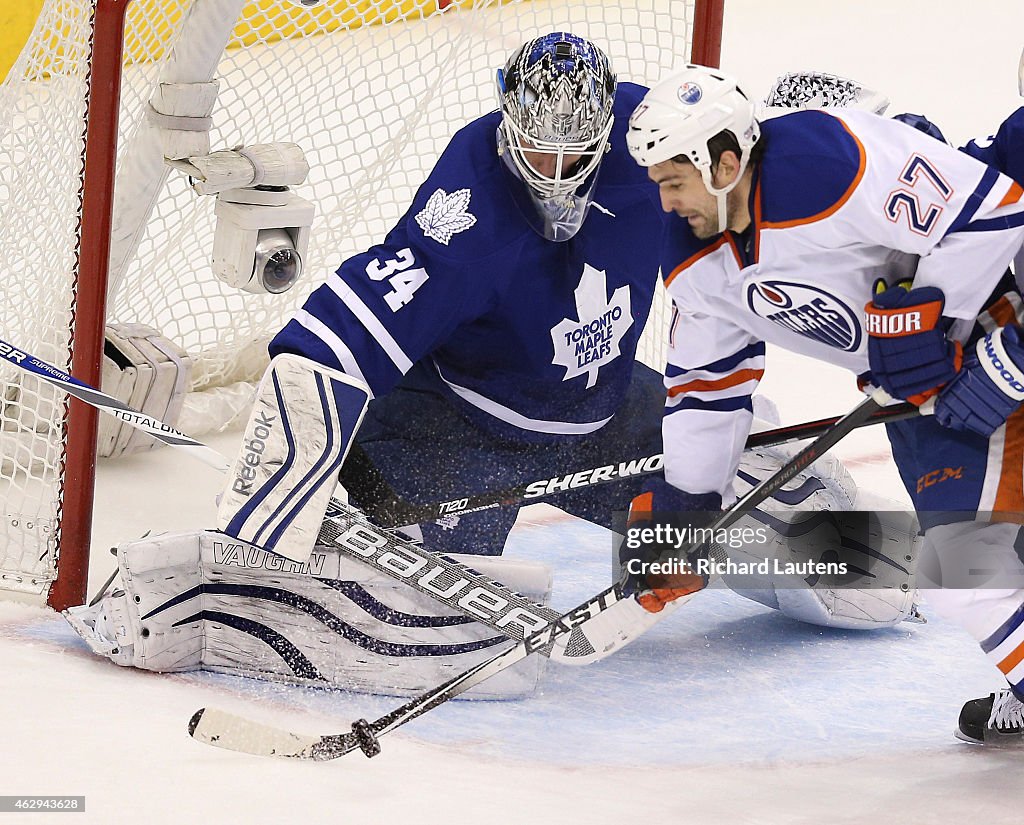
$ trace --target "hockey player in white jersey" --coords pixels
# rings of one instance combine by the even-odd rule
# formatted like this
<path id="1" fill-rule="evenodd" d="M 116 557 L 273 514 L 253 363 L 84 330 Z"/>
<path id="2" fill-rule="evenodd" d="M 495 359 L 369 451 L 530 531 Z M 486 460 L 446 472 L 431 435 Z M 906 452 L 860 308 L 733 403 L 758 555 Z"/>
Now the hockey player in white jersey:
<path id="1" fill-rule="evenodd" d="M 758 114 L 759 118 L 779 116 L 795 109 L 826 107 L 852 107 L 884 114 L 889 102 L 886 96 L 853 80 L 819 72 L 795 72 L 781 76 L 774 84 Z M 1020 734 L 1017 704 L 1013 689 L 1009 687 L 965 704 L 961 714 L 957 736 L 967 741 L 975 742 L 1016 740 Z M 992 134 L 972 139 L 959 149 L 1024 185 L 1024 106 L 1013 111 Z M 947 142 L 940 128 L 922 115 L 902 113 L 893 117 L 943 142 Z M 1024 245 L 1014 257 L 1012 270 L 1017 289 L 1005 292 L 1008 302 L 1016 301 L 1024 275 Z M 995 306 L 996 315 L 1004 322 L 1011 314 L 1020 315 L 1014 303 L 1002 303 Z M 1020 93 L 1024 96 L 1024 53 L 1021 63 Z M 903 428 L 894 427 L 897 437 Z"/>
<path id="2" fill-rule="evenodd" d="M 921 402 L 934 397 L 935 414 L 889 427 L 894 457 L 917 512 L 943 588 L 929 594 L 934 609 L 962 623 L 1011 683 L 979 727 L 975 702 L 964 708 L 959 735 L 977 741 L 1020 737 L 1024 724 L 1024 567 L 1015 550 L 1024 496 L 1020 471 L 1024 439 L 1019 407 L 1024 398 L 1024 336 L 1019 325 L 1021 301 L 1006 268 L 1024 240 L 1024 190 L 1015 181 L 906 125 L 858 111 L 799 111 L 759 124 L 753 106 L 732 78 L 716 70 L 691 66 L 667 78 L 650 92 L 632 116 L 627 141 L 635 159 L 659 186 L 664 210 L 674 213 L 662 256 L 666 282 L 678 310 L 665 380 L 669 390 L 664 426 L 667 483 L 653 485 L 644 508 L 659 511 L 711 510 L 732 502 L 732 476 L 750 420 L 749 398 L 761 373 L 755 355 L 765 341 L 851 369 L 897 397 Z M 1003 572 L 981 588 L 965 573 L 982 558 Z M 671 581 L 645 596 L 652 605 L 673 598 Z M 715 387 L 704 382 L 709 365 L 715 365 Z M 632 584 L 648 591 L 654 582 L 640 578 Z"/>

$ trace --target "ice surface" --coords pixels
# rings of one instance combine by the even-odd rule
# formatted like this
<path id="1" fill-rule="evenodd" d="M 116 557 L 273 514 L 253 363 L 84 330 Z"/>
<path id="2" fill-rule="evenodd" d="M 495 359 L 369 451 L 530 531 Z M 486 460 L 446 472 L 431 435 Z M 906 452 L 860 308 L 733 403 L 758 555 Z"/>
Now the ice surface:
<path id="1" fill-rule="evenodd" d="M 939 620 L 870 634 L 806 627 L 726 591 L 706 592 L 622 653 L 589 669 L 549 667 L 539 695 L 522 702 L 450 702 L 383 740 L 383 754 L 370 762 L 358 754 L 327 764 L 281 762 L 218 751 L 189 740 L 184 727 L 195 708 L 211 704 L 305 732 L 342 732 L 354 718 L 383 714 L 401 699 L 313 691 L 210 675 L 164 676 L 122 669 L 89 654 L 62 619 L 40 608 L 0 602 L 0 705 L 4 710 L 0 794 L 86 794 L 86 813 L 68 821 L 107 823 L 418 823 L 751 823 L 1006 823 L 1020 821 L 1022 753 L 984 751 L 957 742 L 950 736 L 961 703 L 998 687 L 999 676 L 963 632 Z M 1024 13 L 1017 0 L 991 0 L 972 6 L 946 0 L 835 2 L 728 0 L 722 63 L 759 96 L 781 72 L 812 68 L 852 76 L 890 95 L 893 111 L 922 111 L 958 142 L 992 130 L 1019 102 L 1015 82 Z M 104 548 L 146 532 L 212 525 L 217 473 L 168 450 L 101 466 L 92 589 L 114 566 Z M 507 553 L 554 564 L 556 605 L 566 607 L 606 585 L 611 547 L 606 533 L 536 506 L 524 512 Z M 859 400 L 849 375 L 772 349 L 763 386 L 787 423 L 843 413 Z M 906 502 L 879 431 L 855 432 L 837 450 L 866 494 Z M 51 814 L 11 815 L 10 821 L 47 822 Z M 210 439 L 228 453 L 235 435 Z"/>

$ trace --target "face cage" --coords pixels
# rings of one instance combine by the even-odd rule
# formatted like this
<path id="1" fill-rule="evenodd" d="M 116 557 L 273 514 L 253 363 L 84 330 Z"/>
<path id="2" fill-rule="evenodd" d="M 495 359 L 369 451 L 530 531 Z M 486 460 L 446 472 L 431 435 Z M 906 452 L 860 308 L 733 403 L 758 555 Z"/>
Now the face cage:
<path id="1" fill-rule="evenodd" d="M 499 127 L 496 135 L 502 167 L 510 178 L 509 192 L 529 226 L 542 237 L 549 241 L 564 242 L 574 237 L 580 230 L 589 212 L 600 169 L 598 164 L 588 179 L 577 185 L 573 193 L 542 198 L 535 189 L 525 183 L 521 171 L 513 160 L 513 154 L 509 149 L 505 131 Z"/>
<path id="2" fill-rule="evenodd" d="M 514 122 L 507 112 L 503 110 L 502 127 L 506 138 L 505 143 L 514 164 L 526 184 L 542 199 L 573 194 L 580 183 L 593 173 L 599 164 L 607 148 L 614 117 L 610 115 L 606 125 L 594 141 L 582 142 L 559 142 L 535 140 Z M 526 152 L 556 155 L 555 177 L 544 175 L 533 166 L 526 157 Z M 569 177 L 562 177 L 563 158 L 567 155 L 581 155 Z"/>

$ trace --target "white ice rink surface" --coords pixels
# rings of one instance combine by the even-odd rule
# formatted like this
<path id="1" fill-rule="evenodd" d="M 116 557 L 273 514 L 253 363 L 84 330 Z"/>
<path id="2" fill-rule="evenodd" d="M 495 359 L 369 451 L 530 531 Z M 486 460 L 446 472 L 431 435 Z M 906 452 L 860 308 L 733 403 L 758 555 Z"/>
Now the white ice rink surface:
<path id="1" fill-rule="evenodd" d="M 958 743 L 951 735 L 961 703 L 998 687 L 1001 679 L 965 634 L 939 620 L 872 634 L 833 632 L 797 624 L 728 592 L 708 591 L 616 657 L 586 669 L 549 667 L 538 696 L 519 702 L 451 702 L 382 740 L 383 754 L 370 762 L 357 753 L 325 765 L 276 761 L 223 752 L 194 742 L 185 735 L 186 721 L 199 706 L 214 705 L 309 733 L 341 732 L 354 718 L 380 716 L 402 700 L 345 693 L 324 693 L 210 675 L 162 676 L 119 668 L 90 654 L 61 618 L 40 608 L 0 602 L 0 704 L 4 711 L 0 794 L 85 794 L 87 813 L 58 819 L 73 823 L 439 823 L 756 823 L 760 825 L 791 823 L 1009 823 L 1021 820 L 1023 753 L 985 751 Z M 812 68 L 853 76 L 890 94 L 894 111 L 925 112 L 956 142 L 990 131 L 1020 102 L 1016 90 L 1017 59 L 1024 41 L 1024 10 L 1012 0 L 866 0 L 855 2 L 727 0 L 723 66 L 747 80 L 748 92 L 759 97 L 783 71 Z M 167 449 L 101 466 L 91 593 L 113 568 L 105 548 L 148 531 L 211 526 L 219 475 Z M 568 607 L 607 584 L 610 543 L 604 532 L 535 506 L 521 517 L 507 555 L 549 560 L 555 568 L 555 606 Z M 788 423 L 841 413 L 858 401 L 848 374 L 771 350 L 763 387 Z M 880 432 L 860 431 L 837 448 L 863 490 L 905 502 Z M 48 822 L 55 814 L 3 814 L 0 822 Z M 229 454 L 236 435 L 208 439 Z"/>

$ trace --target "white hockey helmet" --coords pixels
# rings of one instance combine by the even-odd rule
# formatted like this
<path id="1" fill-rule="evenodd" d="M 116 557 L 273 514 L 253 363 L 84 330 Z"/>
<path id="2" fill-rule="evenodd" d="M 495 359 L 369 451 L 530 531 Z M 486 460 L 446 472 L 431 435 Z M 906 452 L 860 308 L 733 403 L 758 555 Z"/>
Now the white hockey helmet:
<path id="1" fill-rule="evenodd" d="M 681 155 L 687 157 L 699 171 L 709 192 L 723 196 L 735 186 L 747 165 L 751 150 L 760 137 L 760 128 L 755 116 L 754 106 L 732 77 L 713 68 L 689 64 L 652 88 L 631 116 L 627 133 L 627 147 L 639 166 L 649 167 Z M 712 158 L 708 144 L 711 139 L 723 131 L 731 132 L 740 149 L 740 173 L 732 184 L 716 190 L 712 178 Z"/>
<path id="2" fill-rule="evenodd" d="M 502 118 L 501 130 L 516 170 L 529 187 L 542 198 L 573 194 L 581 183 L 596 170 L 606 149 L 613 121 L 612 110 L 616 86 L 616 78 L 604 53 L 590 41 L 567 32 L 555 32 L 528 41 L 510 57 L 504 69 L 498 71 L 498 89 Z M 526 151 L 555 155 L 554 173 L 550 175 L 536 168 L 524 155 Z M 562 162 L 565 155 L 581 155 L 580 161 L 563 177 Z"/>

